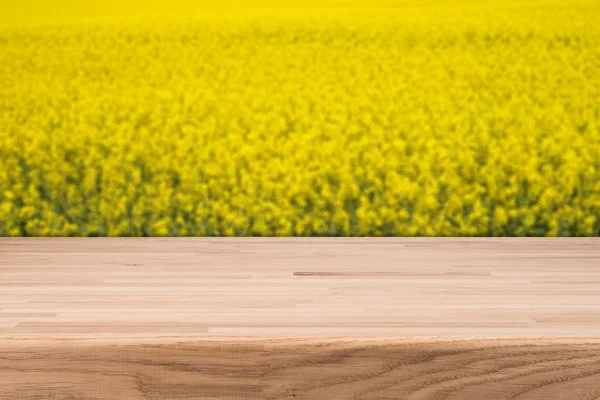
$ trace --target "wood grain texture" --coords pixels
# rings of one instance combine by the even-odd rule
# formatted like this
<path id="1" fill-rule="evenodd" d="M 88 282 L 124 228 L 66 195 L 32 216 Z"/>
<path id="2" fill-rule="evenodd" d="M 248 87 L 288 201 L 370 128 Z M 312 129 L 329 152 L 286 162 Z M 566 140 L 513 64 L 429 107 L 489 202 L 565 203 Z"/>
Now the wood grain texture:
<path id="1" fill-rule="evenodd" d="M 279 398 L 340 399 L 600 399 L 600 239 L 398 239 L 295 239 L 216 239 L 196 238 L 174 239 L 0 239 L 0 399 L 274 399 Z"/>
<path id="2" fill-rule="evenodd" d="M 158 342 L 150 343 L 78 341 L 2 343 L 0 362 L 1 399 L 325 399 L 504 399 L 595 399 L 600 398 L 600 340 L 534 340 L 518 339 L 439 341 L 412 342 L 400 339 L 342 340 L 261 339 L 263 340 Z"/>

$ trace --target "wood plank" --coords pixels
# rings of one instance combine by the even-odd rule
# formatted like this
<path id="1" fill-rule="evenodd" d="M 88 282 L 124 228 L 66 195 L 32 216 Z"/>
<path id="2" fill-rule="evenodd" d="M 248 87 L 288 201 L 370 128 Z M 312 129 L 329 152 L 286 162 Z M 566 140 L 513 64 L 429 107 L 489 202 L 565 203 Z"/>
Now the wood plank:
<path id="1" fill-rule="evenodd" d="M 76 239 L 54 238 L 0 238 L 0 399 L 168 399 L 296 398 L 317 399 L 559 399 L 600 399 L 600 238 L 435 238 L 280 238 Z"/>

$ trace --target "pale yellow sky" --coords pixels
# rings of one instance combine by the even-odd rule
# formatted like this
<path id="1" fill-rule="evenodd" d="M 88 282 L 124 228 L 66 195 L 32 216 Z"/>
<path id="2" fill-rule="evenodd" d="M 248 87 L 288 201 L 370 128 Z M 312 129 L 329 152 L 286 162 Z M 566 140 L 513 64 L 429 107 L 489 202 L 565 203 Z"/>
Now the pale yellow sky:
<path id="1" fill-rule="evenodd" d="M 365 0 L 284 0 L 201 0 L 197 1 L 185 0 L 58 0 L 51 1 L 43 0 L 34 0 L 6 1 L 0 0 L 0 21 L 4 22 L 17 20 L 30 21 L 49 19 L 67 19 L 122 16 L 167 15 L 189 15 L 200 14 L 205 10 L 230 10 L 242 8 L 288 7 L 338 6 L 342 4 L 365 4 Z M 382 2 L 398 0 L 375 0 Z"/>
<path id="2" fill-rule="evenodd" d="M 0 23 L 21 22 L 33 22 L 57 20 L 66 20 L 73 21 L 107 17 L 133 17 L 178 15 L 191 17 L 203 15 L 207 11 L 237 12 L 242 13 L 252 9 L 277 8 L 310 9 L 319 8 L 339 9 L 350 8 L 373 8 L 388 7 L 400 10 L 439 8 L 447 10 L 464 7 L 473 8 L 489 5 L 495 6 L 514 5 L 523 6 L 550 5 L 563 7 L 576 4 L 593 3 L 598 0 L 196 0 L 70 0 L 22 0 L 16 1 L 0 0 Z"/>

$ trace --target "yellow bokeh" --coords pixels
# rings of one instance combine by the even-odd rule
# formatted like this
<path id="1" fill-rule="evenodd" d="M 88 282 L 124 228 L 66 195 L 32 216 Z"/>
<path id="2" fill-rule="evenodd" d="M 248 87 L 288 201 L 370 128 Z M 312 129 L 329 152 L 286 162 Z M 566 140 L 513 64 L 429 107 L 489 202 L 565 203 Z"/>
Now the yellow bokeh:
<path id="1" fill-rule="evenodd" d="M 298 3 L 154 3 L 128 2 L 89 3 L 31 4 L 36 12 L 26 14 L 27 2 L 13 6 L 0 17 L 0 236 L 176 236 L 181 235 L 342 236 L 596 236 L 600 234 L 600 4 L 585 0 L 435 1 L 420 6 L 417 1 L 361 1 Z"/>

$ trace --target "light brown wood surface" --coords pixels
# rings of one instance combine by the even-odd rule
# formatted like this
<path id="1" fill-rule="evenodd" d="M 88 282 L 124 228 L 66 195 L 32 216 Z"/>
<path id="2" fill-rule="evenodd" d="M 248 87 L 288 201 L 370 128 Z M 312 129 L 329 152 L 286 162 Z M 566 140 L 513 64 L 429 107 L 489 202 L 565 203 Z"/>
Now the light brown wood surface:
<path id="1" fill-rule="evenodd" d="M 600 239 L 454 239 L 389 238 L 324 239 L 320 238 L 242 239 L 185 238 L 181 239 L 72 239 L 0 238 L 0 399 L 233 399 L 237 398 L 380 399 L 600 399 Z"/>

